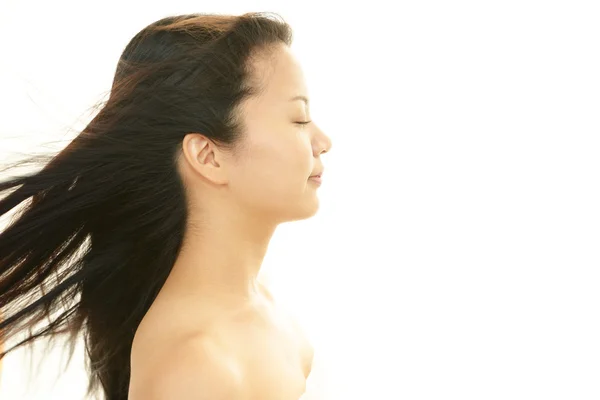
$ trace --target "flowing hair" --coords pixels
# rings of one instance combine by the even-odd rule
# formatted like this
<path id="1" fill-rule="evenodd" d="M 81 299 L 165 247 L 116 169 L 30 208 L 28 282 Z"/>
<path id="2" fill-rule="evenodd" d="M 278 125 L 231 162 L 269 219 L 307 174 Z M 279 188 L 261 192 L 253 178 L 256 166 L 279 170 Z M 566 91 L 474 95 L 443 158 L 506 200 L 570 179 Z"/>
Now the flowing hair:
<path id="1" fill-rule="evenodd" d="M 266 54 L 278 44 L 292 45 L 292 30 L 279 15 L 272 13 L 248 13 L 238 16 L 197 13 L 165 17 L 147 26 L 132 38 L 120 57 L 108 99 L 99 103 L 97 114 L 64 149 L 50 156 L 39 155 L 10 165 L 5 170 L 28 164 L 41 166 L 37 172 L 22 173 L 0 181 L 0 217 L 21 206 L 0 235 L 0 334 L 4 341 L 24 335 L 24 339 L 0 352 L 0 360 L 9 352 L 39 338 L 66 334 L 72 351 L 78 335 L 83 335 L 89 379 L 87 395 L 102 392 L 107 400 L 127 399 L 130 376 L 130 353 L 135 332 L 168 276 L 179 252 L 186 226 L 188 213 L 185 188 L 176 167 L 183 139 L 187 133 L 201 133 L 225 150 L 239 151 L 244 130 L 239 106 L 244 99 L 261 93 L 262 88 L 249 62 L 258 54 Z"/>

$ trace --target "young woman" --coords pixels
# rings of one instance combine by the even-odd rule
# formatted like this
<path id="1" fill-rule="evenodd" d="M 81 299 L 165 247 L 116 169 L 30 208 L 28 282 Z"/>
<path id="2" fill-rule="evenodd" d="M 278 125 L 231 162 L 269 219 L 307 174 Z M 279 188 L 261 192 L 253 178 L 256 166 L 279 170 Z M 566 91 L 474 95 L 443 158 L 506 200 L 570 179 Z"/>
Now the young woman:
<path id="1" fill-rule="evenodd" d="M 296 400 L 302 396 L 312 363 L 312 349 L 297 323 L 281 310 L 257 277 L 272 235 L 279 223 L 308 218 L 318 212 L 318 191 L 324 166 L 320 156 L 331 149 L 331 141 L 310 117 L 307 86 L 299 63 L 290 50 L 292 35 L 289 25 L 270 14 L 250 13 L 239 16 L 197 14 L 166 17 L 151 24 L 134 36 L 119 60 L 110 96 L 95 117 L 66 148 L 43 164 L 40 171 L 0 182 L 5 195 L 0 202 L 0 216 L 25 203 L 17 218 L 0 234 L 0 311 L 4 313 L 0 334 L 9 339 L 35 326 L 34 333 L 5 352 L 39 338 L 68 332 L 72 341 L 80 331 L 84 335 L 90 370 L 90 393 L 99 388 L 108 400 L 227 399 Z"/>

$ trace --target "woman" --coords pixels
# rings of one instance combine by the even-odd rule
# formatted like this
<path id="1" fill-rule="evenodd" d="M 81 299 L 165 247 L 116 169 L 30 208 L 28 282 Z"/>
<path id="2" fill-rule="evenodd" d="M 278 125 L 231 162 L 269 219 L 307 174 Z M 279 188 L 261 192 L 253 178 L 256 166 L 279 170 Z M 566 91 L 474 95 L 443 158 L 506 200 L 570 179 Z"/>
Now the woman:
<path id="1" fill-rule="evenodd" d="M 56 314 L 19 345 L 38 338 L 67 331 L 73 341 L 82 331 L 89 359 L 90 393 L 100 387 L 108 400 L 217 399 L 299 399 L 311 368 L 312 349 L 298 325 L 277 307 L 270 293 L 257 279 L 270 239 L 279 223 L 308 218 L 318 212 L 317 190 L 324 167 L 320 155 L 330 150 L 331 141 L 310 118 L 306 86 L 300 65 L 290 50 L 292 35 L 287 23 L 259 12 L 236 16 L 193 14 L 164 18 L 141 30 L 127 45 L 119 61 L 110 96 L 93 120 L 64 150 L 48 161 L 40 171 L 0 183 L 0 190 L 16 189 L 0 200 L 0 215 L 30 199 L 17 219 L 0 234 L 0 306 L 5 318 L 0 324 L 0 334 L 10 337 L 44 320 L 50 311 Z"/>

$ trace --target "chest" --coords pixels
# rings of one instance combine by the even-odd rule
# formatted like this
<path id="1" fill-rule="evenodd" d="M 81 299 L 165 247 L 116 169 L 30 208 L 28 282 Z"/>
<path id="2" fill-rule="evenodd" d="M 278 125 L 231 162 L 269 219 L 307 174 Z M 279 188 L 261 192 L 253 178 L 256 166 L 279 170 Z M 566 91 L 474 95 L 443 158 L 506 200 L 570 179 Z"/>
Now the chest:
<path id="1" fill-rule="evenodd" d="M 313 353 L 312 346 L 298 324 L 290 318 L 283 314 L 270 314 L 266 316 L 259 317 L 257 321 L 243 323 L 232 327 L 230 331 L 225 334 L 233 352 L 238 355 L 240 360 L 247 368 L 247 381 L 251 391 L 264 393 L 263 399 L 297 399 L 305 392 L 306 384 L 311 368 Z"/>

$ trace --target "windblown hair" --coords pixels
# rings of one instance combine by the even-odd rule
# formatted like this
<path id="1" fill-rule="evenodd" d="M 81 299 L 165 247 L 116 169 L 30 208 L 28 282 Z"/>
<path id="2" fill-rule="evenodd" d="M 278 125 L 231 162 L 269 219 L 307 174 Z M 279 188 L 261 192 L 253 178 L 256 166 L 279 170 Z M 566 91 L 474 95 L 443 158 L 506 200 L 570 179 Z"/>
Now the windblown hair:
<path id="1" fill-rule="evenodd" d="M 85 345 L 86 363 L 90 379 L 86 394 L 103 393 L 107 400 L 127 399 L 130 376 L 130 353 L 135 332 L 168 276 L 181 247 L 188 216 L 186 191 L 176 166 L 184 136 L 189 133 L 201 133 L 225 150 L 239 151 L 244 131 L 240 104 L 246 98 L 260 94 L 263 89 L 250 61 L 260 54 L 266 54 L 278 44 L 292 45 L 292 30 L 279 15 L 272 13 L 247 13 L 239 16 L 211 14 L 191 14 L 166 17 L 147 26 L 133 37 L 120 57 L 108 99 L 99 103 L 97 114 L 63 150 L 48 156 L 37 156 L 9 165 L 8 169 L 27 164 L 40 165 L 39 170 L 5 178 L 0 183 L 0 217 L 22 205 L 0 236 L 0 336 L 7 340 L 24 337 L 0 354 L 0 360 L 9 352 L 39 338 L 66 334 L 72 349 L 78 335 L 82 334 Z"/>

